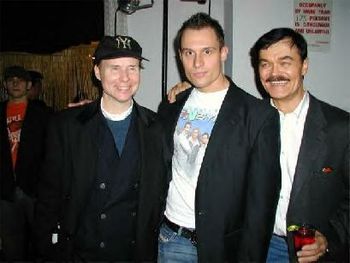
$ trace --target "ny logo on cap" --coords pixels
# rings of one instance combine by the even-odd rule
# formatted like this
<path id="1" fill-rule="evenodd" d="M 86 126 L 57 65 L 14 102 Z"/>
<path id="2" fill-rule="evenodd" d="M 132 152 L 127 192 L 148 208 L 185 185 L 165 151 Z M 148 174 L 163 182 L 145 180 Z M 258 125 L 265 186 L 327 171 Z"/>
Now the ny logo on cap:
<path id="1" fill-rule="evenodd" d="M 126 48 L 131 49 L 131 43 L 130 45 L 131 40 L 127 37 L 123 37 L 119 36 L 117 38 L 116 36 L 117 47 L 119 48 L 128 49 Z"/>

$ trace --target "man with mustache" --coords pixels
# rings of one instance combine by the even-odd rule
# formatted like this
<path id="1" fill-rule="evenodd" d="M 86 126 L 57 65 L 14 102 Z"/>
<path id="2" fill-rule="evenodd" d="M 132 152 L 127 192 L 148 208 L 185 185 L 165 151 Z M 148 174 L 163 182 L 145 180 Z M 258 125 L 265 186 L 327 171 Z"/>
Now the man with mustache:
<path id="1" fill-rule="evenodd" d="M 314 244 L 304 245 L 300 251 L 296 251 L 298 262 L 311 262 L 319 260 L 322 256 L 327 261 L 333 260 L 348 262 L 349 258 L 349 136 L 349 113 L 319 100 L 306 91 L 303 82 L 308 69 L 307 44 L 303 36 L 289 28 L 277 28 L 268 32 L 259 38 L 250 51 L 252 64 L 260 82 L 265 90 L 271 98 L 270 103 L 278 109 L 280 115 L 281 129 L 281 150 L 280 159 L 282 175 L 282 186 L 275 218 L 274 233 L 270 243 L 268 262 L 286 262 L 295 255 L 291 238 L 286 238 L 288 234 L 287 230 L 288 226 L 303 223 L 312 224 L 316 229 Z"/>

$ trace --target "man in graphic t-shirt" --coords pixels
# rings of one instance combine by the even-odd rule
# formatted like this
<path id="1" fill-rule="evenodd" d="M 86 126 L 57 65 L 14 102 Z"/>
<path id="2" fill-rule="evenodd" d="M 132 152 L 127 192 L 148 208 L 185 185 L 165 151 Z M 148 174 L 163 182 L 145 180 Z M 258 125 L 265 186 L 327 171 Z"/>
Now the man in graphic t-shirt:
<path id="1" fill-rule="evenodd" d="M 160 231 L 158 257 L 159 262 L 232 262 L 247 261 L 263 262 L 266 258 L 269 241 L 271 237 L 280 184 L 279 153 L 279 119 L 277 111 L 269 105 L 249 95 L 235 85 L 232 80 L 224 75 L 222 65 L 228 55 L 228 49 L 224 42 L 224 33 L 218 22 L 206 14 L 199 13 L 194 15 L 182 25 L 177 37 L 177 46 L 180 59 L 188 80 L 192 83 L 193 87 L 177 95 L 175 103 L 171 104 L 165 101 L 160 105 L 158 113 L 167 131 L 167 143 L 172 152 L 172 161 L 171 174 L 163 222 Z M 179 147 L 185 144 L 184 138 L 175 133 L 185 125 L 187 129 L 187 141 L 190 151 L 187 159 L 183 158 L 184 151 Z"/>
<path id="2" fill-rule="evenodd" d="M 49 116 L 49 112 L 45 108 L 28 101 L 27 93 L 31 85 L 31 81 L 29 73 L 22 66 L 11 66 L 4 69 L 4 86 L 7 90 L 9 100 L 0 104 L 0 191 L 1 198 L 0 203 L 0 225 L 1 261 L 23 260 L 29 260 L 33 258 L 31 239 L 31 226 L 33 218 L 34 202 L 36 195 L 36 184 L 40 166 L 43 155 L 43 146 L 47 120 Z"/>

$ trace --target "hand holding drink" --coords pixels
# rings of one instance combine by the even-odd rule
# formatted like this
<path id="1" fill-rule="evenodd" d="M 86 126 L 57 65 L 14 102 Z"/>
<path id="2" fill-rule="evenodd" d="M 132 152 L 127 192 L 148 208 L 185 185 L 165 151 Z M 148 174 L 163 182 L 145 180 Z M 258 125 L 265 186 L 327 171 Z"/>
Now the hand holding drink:
<path id="1" fill-rule="evenodd" d="M 300 250 L 301 250 L 304 245 L 311 244 L 315 242 L 315 229 L 312 227 L 306 224 L 302 224 L 294 233 L 293 238 L 294 236 L 294 242 L 295 250 L 296 252 Z"/>
<path id="2" fill-rule="evenodd" d="M 326 237 L 322 233 L 318 231 L 312 226 L 308 224 L 303 224 L 299 225 L 290 225 L 287 230 L 292 234 L 292 240 L 291 240 L 294 244 L 294 249 L 297 262 L 315 262 L 319 260 L 319 258 L 323 256 L 328 250 L 328 243 Z M 307 244 L 308 246 L 303 249 Z"/>

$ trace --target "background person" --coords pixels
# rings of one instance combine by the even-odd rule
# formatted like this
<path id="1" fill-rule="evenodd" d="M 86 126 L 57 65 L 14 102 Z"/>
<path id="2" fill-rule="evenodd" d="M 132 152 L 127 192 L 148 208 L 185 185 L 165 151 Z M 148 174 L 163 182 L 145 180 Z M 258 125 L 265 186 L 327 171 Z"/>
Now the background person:
<path id="1" fill-rule="evenodd" d="M 32 100 L 39 100 L 42 92 L 42 82 L 43 76 L 40 72 L 32 70 L 28 70 L 28 72 L 30 75 L 32 84 L 30 89 L 28 91 L 28 98 Z"/>
<path id="2" fill-rule="evenodd" d="M 53 108 L 47 105 L 43 99 L 41 98 L 42 94 L 42 86 L 43 74 L 38 71 L 30 70 L 27 72 L 29 72 L 31 79 L 31 83 L 32 83 L 31 87 L 28 91 L 28 99 L 29 99 L 34 102 L 45 108 L 52 113 L 54 112 Z"/>
<path id="3" fill-rule="evenodd" d="M 4 69 L 4 85 L 8 94 L 8 100 L 0 103 L 0 193 L 1 197 L 0 206 L 0 235 L 2 254 L 1 261 L 24 261 L 33 259 L 31 226 L 33 222 L 34 204 L 37 195 L 37 191 L 36 187 L 39 174 L 39 170 L 44 156 L 44 143 L 46 132 L 46 127 L 50 114 L 46 109 L 39 106 L 35 103 L 28 99 L 28 91 L 31 85 L 31 78 L 28 72 L 22 66 L 11 66 Z"/>

